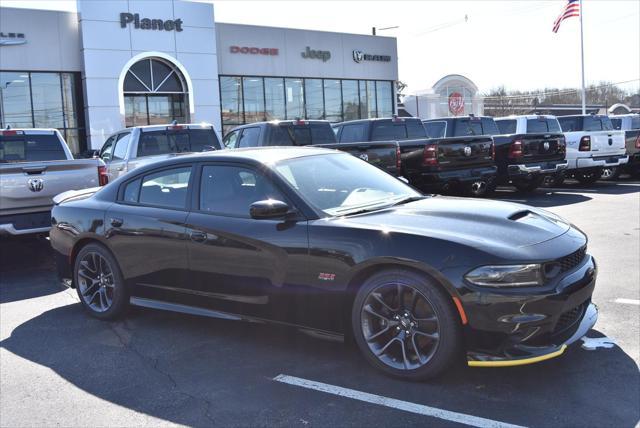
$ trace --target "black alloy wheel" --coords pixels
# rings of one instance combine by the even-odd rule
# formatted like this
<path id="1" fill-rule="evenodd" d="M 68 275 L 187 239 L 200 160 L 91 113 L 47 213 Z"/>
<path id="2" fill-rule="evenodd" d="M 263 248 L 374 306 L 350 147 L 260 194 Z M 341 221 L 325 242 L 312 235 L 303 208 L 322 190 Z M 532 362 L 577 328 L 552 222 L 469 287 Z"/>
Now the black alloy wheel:
<path id="1" fill-rule="evenodd" d="M 468 195 L 473 196 L 471 197 L 481 198 L 490 196 L 495 189 L 495 185 L 491 181 L 485 180 L 476 180 L 467 185 L 467 191 Z"/>
<path id="2" fill-rule="evenodd" d="M 355 339 L 364 356 L 371 364 L 389 374 L 411 380 L 419 380 L 429 378 L 439 374 L 454 361 L 460 347 L 460 323 L 450 298 L 435 284 L 431 283 L 421 276 L 409 271 L 394 270 L 377 274 L 370 278 L 360 289 L 354 303 L 352 318 Z"/>
<path id="3" fill-rule="evenodd" d="M 89 244 L 81 249 L 76 258 L 74 270 L 74 280 L 78 295 L 83 306 L 91 315 L 101 319 L 114 319 L 123 313 L 128 305 L 128 297 L 122 275 L 116 260 L 106 248 L 98 244 Z"/>
<path id="4" fill-rule="evenodd" d="M 583 185 L 590 185 L 595 183 L 599 179 L 602 174 L 602 171 L 598 170 L 587 172 L 580 172 L 575 175 L 576 180 Z"/>
<path id="5" fill-rule="evenodd" d="M 600 179 L 606 181 L 613 181 L 618 180 L 620 176 L 622 171 L 622 167 L 605 167 L 602 172 Z"/>
<path id="6" fill-rule="evenodd" d="M 521 192 L 531 192 L 541 186 L 544 181 L 545 177 L 541 176 L 535 176 L 527 178 L 520 179 L 513 182 L 514 187 Z"/>

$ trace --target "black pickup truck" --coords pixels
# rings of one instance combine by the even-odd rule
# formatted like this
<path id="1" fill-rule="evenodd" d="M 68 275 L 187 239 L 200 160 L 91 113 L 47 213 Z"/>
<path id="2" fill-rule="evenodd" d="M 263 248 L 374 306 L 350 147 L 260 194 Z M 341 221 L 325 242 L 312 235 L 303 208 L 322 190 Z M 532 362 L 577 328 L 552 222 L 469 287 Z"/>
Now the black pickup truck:
<path id="1" fill-rule="evenodd" d="M 488 131 L 482 131 L 483 127 L 495 127 L 495 122 L 477 118 L 465 116 L 431 119 L 422 121 L 427 136 L 424 140 L 403 141 L 399 142 L 401 153 L 403 175 L 415 186 L 421 189 L 445 192 L 459 190 L 476 197 L 488 196 L 495 188 L 496 167 L 494 161 L 494 145 L 492 137 L 485 135 Z"/>
<path id="2" fill-rule="evenodd" d="M 566 154 L 566 142 L 557 118 L 550 115 L 522 115 L 499 118 L 495 119 L 499 132 L 492 133 L 496 147 L 496 164 L 498 168 L 498 184 L 511 184 L 520 191 L 527 192 L 533 191 L 544 183 L 549 184 L 560 179 L 567 167 Z"/>
<path id="3" fill-rule="evenodd" d="M 400 171 L 398 146 L 395 142 L 383 141 L 374 141 L 338 142 L 330 122 L 321 120 L 285 120 L 283 121 L 257 122 L 237 127 L 225 135 L 222 142 L 228 148 L 237 148 L 271 146 L 305 146 L 310 145 L 344 151 L 362 159 L 397 177 Z"/>
<path id="4" fill-rule="evenodd" d="M 640 176 L 640 114 L 626 114 L 624 115 L 615 115 L 609 116 L 615 130 L 621 130 L 625 132 L 625 144 L 626 150 L 629 160 L 627 164 L 618 169 L 606 167 L 603 171 L 601 179 L 606 180 L 610 180 L 617 179 L 623 171 L 634 177 Z"/>

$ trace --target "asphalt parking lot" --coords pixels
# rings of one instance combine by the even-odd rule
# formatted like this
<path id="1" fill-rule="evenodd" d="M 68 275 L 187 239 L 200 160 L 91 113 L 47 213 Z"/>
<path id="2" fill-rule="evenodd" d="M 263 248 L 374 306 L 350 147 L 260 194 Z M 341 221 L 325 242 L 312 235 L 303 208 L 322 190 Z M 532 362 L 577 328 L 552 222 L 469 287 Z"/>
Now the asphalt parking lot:
<path id="1" fill-rule="evenodd" d="M 124 321 L 101 322 L 84 314 L 74 292 L 59 289 L 47 240 L 41 239 L 6 239 L 0 240 L 0 425 L 4 427 L 27 426 L 153 426 L 179 425 L 214 426 L 458 426 L 462 423 L 481 426 L 508 424 L 532 427 L 562 426 L 633 427 L 640 422 L 640 182 L 627 180 L 616 183 L 601 182 L 586 188 L 569 183 L 563 188 L 539 190 L 529 195 L 499 188 L 496 198 L 526 203 L 548 209 L 572 221 L 590 236 L 589 250 L 600 266 L 594 301 L 600 307 L 600 319 L 589 335 L 589 351 L 578 344 L 559 358 L 534 365 L 499 369 L 456 367 L 438 379 L 423 383 L 408 383 L 386 377 L 367 365 L 352 345 L 311 338 L 293 329 L 189 316 L 145 309 L 133 309 Z"/>

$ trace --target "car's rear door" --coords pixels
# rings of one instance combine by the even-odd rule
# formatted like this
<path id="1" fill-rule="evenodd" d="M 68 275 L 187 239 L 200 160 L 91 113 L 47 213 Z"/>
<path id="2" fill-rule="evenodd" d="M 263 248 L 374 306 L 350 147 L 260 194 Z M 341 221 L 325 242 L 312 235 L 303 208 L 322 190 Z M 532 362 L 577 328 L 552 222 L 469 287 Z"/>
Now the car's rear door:
<path id="1" fill-rule="evenodd" d="M 307 221 L 300 214 L 284 219 L 252 219 L 249 214 L 250 205 L 258 200 L 277 199 L 291 204 L 288 199 L 266 174 L 241 164 L 207 163 L 202 165 L 194 196 L 192 211 L 187 220 L 187 231 L 190 236 L 188 248 L 191 279 L 183 291 L 183 303 L 231 313 L 285 321 L 296 319 L 296 306 L 291 304 L 305 269 L 304 262 L 308 252 Z"/>
<path id="2" fill-rule="evenodd" d="M 188 279 L 188 266 L 186 250 L 187 237 L 185 223 L 188 213 L 188 204 L 193 179 L 192 164 L 186 163 L 149 171 L 143 174 L 134 175 L 120 186 L 118 200 L 106 212 L 104 221 L 108 243 L 117 258 L 126 280 L 132 288 L 134 295 L 143 297 L 170 300 L 172 289 L 184 286 Z"/>

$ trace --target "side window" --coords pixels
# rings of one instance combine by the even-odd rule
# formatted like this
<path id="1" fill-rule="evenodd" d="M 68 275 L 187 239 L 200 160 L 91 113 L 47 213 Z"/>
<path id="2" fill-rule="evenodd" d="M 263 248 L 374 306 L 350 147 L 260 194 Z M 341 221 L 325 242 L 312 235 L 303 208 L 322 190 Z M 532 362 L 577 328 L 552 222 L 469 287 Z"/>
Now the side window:
<path id="1" fill-rule="evenodd" d="M 139 194 L 140 190 L 141 178 L 136 180 L 127 184 L 125 188 L 123 197 L 123 201 L 131 203 L 138 203 Z"/>
<path id="2" fill-rule="evenodd" d="M 444 138 L 446 131 L 446 121 L 435 121 L 433 122 L 425 122 L 424 125 L 428 138 Z"/>
<path id="3" fill-rule="evenodd" d="M 237 143 L 238 137 L 240 130 L 235 130 L 237 131 L 232 131 L 226 135 L 223 139 L 223 145 L 227 148 L 232 149 L 237 147 Z"/>
<path id="4" fill-rule="evenodd" d="M 119 135 L 114 149 L 112 155 L 112 160 L 120 160 L 125 159 L 129 144 L 131 133 L 124 133 Z"/>
<path id="5" fill-rule="evenodd" d="M 147 175 L 142 178 L 142 182 L 139 188 L 138 203 L 146 205 L 150 205 L 169 208 L 185 208 L 188 186 L 191 173 L 191 166 L 165 170 Z M 125 189 L 125 198 L 128 196 L 132 199 L 135 199 L 135 185 L 136 181 L 129 183 Z M 129 191 L 129 186 L 133 187 Z M 135 202 L 132 200 L 128 202 Z"/>
<path id="6" fill-rule="evenodd" d="M 107 161 L 111 159 L 112 152 L 114 147 L 113 146 L 116 139 L 117 135 L 112 135 L 114 136 L 109 137 L 104 144 L 100 152 L 100 158 L 104 160 L 105 161 Z"/>
<path id="7" fill-rule="evenodd" d="M 201 178 L 199 205 L 200 210 L 220 215 L 249 218 L 249 212 L 251 204 L 257 201 L 272 199 L 286 201 L 282 194 L 276 190 L 269 180 L 261 174 L 247 168 L 233 166 L 209 165 L 203 167 Z"/>
<path id="8" fill-rule="evenodd" d="M 248 127 L 250 128 L 245 128 L 242 132 L 239 143 L 238 147 L 244 148 L 245 147 L 254 147 L 258 146 L 258 144 L 260 133 L 260 127 Z"/>
<path id="9" fill-rule="evenodd" d="M 150 132 L 141 132 L 139 140 L 138 151 L 137 156 L 140 157 L 158 155 L 174 152 L 175 150 L 171 147 L 165 131 L 152 131 Z"/>
<path id="10" fill-rule="evenodd" d="M 366 126 L 365 124 L 351 124 L 349 125 L 344 125 L 342 128 L 342 133 L 340 137 L 340 142 L 350 143 L 353 142 L 364 142 L 366 138 L 365 136 Z"/>

